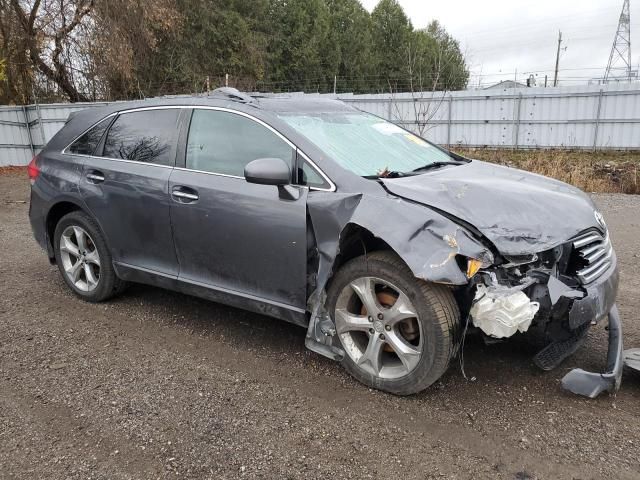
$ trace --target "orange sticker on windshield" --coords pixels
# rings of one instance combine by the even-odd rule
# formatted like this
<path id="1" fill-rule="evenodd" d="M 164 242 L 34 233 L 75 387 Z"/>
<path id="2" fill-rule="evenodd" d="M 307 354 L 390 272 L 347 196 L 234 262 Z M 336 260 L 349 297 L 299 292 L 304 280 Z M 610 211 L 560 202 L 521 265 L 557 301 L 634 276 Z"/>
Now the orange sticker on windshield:
<path id="1" fill-rule="evenodd" d="M 404 137 L 409 140 L 421 146 L 426 146 L 427 144 L 425 141 L 418 137 L 412 134 L 405 134 Z"/>

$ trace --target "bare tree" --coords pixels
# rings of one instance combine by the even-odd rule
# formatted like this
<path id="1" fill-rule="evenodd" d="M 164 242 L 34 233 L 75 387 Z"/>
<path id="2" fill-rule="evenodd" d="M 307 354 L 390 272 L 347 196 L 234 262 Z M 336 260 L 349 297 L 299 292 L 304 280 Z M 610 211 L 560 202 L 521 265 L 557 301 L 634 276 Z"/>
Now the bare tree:
<path id="1" fill-rule="evenodd" d="M 39 98 L 60 99 L 66 98 L 73 102 L 93 100 L 97 97 L 108 98 L 110 90 L 115 86 L 119 97 L 139 87 L 136 68 L 142 61 L 153 60 L 157 42 L 156 35 L 172 29 L 179 24 L 180 16 L 174 7 L 175 0 L 140 1 L 136 0 L 0 0 L 0 57 L 9 60 L 8 79 L 1 89 L 0 96 L 10 101 L 23 102 L 37 92 Z"/>
<path id="2" fill-rule="evenodd" d="M 407 81 L 406 85 L 407 95 L 399 96 L 400 89 L 389 83 L 391 120 L 404 124 L 411 124 L 420 136 L 424 136 L 427 131 L 435 126 L 433 120 L 438 113 L 452 88 L 459 88 L 465 85 L 468 78 L 464 57 L 461 53 L 456 42 L 441 29 L 438 24 L 434 23 L 426 30 L 415 31 L 405 51 Z M 410 108 L 403 108 L 406 104 Z"/>
<path id="3" fill-rule="evenodd" d="M 73 80 L 72 49 L 74 43 L 73 38 L 83 23 L 87 20 L 94 6 L 94 0 L 60 0 L 56 2 L 48 0 L 36 0 L 30 1 L 10 0 L 11 6 L 15 15 L 26 45 L 28 58 L 32 64 L 45 79 L 53 83 L 72 101 L 86 101 L 90 99 L 79 90 Z"/>

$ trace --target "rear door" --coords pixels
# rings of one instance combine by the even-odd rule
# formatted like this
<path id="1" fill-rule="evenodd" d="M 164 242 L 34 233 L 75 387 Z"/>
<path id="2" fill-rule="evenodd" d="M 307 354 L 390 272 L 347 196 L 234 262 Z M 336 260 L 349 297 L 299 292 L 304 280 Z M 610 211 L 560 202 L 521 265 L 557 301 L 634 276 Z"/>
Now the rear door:
<path id="1" fill-rule="evenodd" d="M 183 163 L 172 172 L 170 180 L 171 213 L 176 249 L 180 267 L 179 279 L 213 288 L 293 307 L 303 311 L 306 305 L 306 205 L 307 187 L 293 186 L 281 187 L 246 183 L 244 176 L 244 166 L 252 160 L 269 157 L 281 158 L 291 166 L 294 156 L 294 147 L 265 124 L 244 114 L 221 110 L 195 108 L 193 112 L 187 137 Z"/>
<path id="2" fill-rule="evenodd" d="M 153 108 L 122 113 L 117 116 L 102 139 L 95 155 L 86 158 L 80 190 L 86 204 L 105 234 L 115 262 L 123 266 L 174 276 L 178 275 L 178 267 L 171 230 L 168 189 L 169 177 L 174 166 L 179 118 L 181 110 L 176 108 Z"/>

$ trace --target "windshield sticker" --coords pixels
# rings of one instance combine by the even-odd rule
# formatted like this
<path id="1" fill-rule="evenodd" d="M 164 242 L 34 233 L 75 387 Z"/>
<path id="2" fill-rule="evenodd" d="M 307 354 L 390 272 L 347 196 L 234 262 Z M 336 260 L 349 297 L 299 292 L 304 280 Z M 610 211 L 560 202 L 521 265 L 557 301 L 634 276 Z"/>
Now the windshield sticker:
<path id="1" fill-rule="evenodd" d="M 372 125 L 372 127 L 381 133 L 385 135 L 400 134 L 407 133 L 403 129 L 391 123 L 386 122 L 382 123 L 377 123 Z"/>
<path id="2" fill-rule="evenodd" d="M 403 136 L 408 140 L 412 141 L 414 143 L 423 147 L 427 147 L 429 146 L 427 142 L 420 138 L 412 134 L 408 133 Z"/>

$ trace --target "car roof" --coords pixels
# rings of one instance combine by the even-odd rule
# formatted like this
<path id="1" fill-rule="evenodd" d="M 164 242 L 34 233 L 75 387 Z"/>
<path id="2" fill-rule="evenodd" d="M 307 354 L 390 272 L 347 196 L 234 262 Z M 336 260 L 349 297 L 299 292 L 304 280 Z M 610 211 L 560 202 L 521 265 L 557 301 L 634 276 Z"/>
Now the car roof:
<path id="1" fill-rule="evenodd" d="M 77 113 L 92 113 L 92 116 L 107 115 L 115 112 L 141 108 L 169 106 L 209 106 L 233 109 L 247 112 L 258 110 L 265 112 L 284 113 L 321 113 L 358 111 L 340 100 L 316 96 L 293 94 L 246 94 L 233 89 L 228 89 L 238 93 L 217 92 L 224 89 L 218 89 L 208 94 L 202 95 L 161 97 L 132 101 L 111 103 L 107 105 L 81 111 Z"/>
<path id="2" fill-rule="evenodd" d="M 176 106 L 191 107 L 215 107 L 228 109 L 246 113 L 267 121 L 277 121 L 277 114 L 302 114 L 307 113 L 358 112 L 358 110 L 339 100 L 319 96 L 295 94 L 247 94 L 231 88 L 221 88 L 202 95 L 193 95 L 162 97 L 152 98 L 134 101 L 116 102 L 101 106 L 89 108 L 75 112 L 70 115 L 64 128 L 51 140 L 47 146 L 54 149 L 62 149 L 75 138 L 107 116 L 130 110 L 146 108 L 156 108 Z"/>

